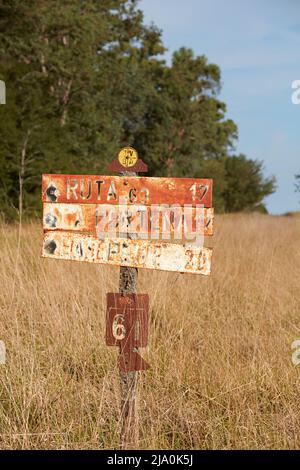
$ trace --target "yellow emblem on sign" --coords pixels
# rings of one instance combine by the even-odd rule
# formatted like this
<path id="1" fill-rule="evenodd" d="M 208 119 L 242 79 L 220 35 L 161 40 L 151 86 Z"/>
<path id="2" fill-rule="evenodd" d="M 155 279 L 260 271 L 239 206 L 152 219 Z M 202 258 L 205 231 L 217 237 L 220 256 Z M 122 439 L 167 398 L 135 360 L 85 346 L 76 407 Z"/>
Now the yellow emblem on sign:
<path id="1" fill-rule="evenodd" d="M 130 167 L 134 166 L 138 159 L 138 154 L 136 150 L 134 148 L 130 147 L 125 147 L 120 150 L 120 151 L 118 155 L 118 159 L 121 165 L 125 167 Z"/>

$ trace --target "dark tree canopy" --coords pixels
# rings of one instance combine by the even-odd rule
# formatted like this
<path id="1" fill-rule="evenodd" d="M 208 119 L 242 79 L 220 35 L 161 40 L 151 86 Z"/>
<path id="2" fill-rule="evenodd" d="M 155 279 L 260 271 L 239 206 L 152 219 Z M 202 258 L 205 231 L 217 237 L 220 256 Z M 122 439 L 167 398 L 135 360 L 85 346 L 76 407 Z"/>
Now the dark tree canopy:
<path id="1" fill-rule="evenodd" d="M 274 178 L 264 179 L 262 172 L 263 168 L 263 163 L 247 159 L 244 155 L 227 157 L 225 161 L 225 177 L 227 184 L 227 186 L 223 193 L 225 205 L 225 210 L 229 212 L 235 212 L 245 210 L 252 210 L 265 211 L 262 202 L 265 196 L 273 192 L 275 188 L 275 182 Z"/>
<path id="2" fill-rule="evenodd" d="M 113 159 L 118 149 L 125 145 L 134 145 L 150 167 L 150 175 L 165 176 L 214 177 L 214 205 L 219 211 L 254 210 L 262 204 L 263 198 L 274 191 L 274 181 L 263 177 L 261 164 L 240 156 L 230 157 L 237 137 L 237 128 L 234 122 L 226 117 L 226 105 L 217 98 L 222 83 L 218 65 L 209 63 L 205 56 L 195 56 L 191 50 L 183 48 L 175 52 L 170 67 L 163 59 L 164 48 L 159 30 L 154 26 L 146 26 L 136 0 L 65 0 L 3 0 L 0 4 L 0 78 L 6 82 L 7 104 L 0 106 L 0 211 L 10 218 L 15 217 L 20 210 L 29 215 L 40 210 L 40 187 L 41 173 L 50 172 L 81 173 L 105 173 L 107 162 Z"/>

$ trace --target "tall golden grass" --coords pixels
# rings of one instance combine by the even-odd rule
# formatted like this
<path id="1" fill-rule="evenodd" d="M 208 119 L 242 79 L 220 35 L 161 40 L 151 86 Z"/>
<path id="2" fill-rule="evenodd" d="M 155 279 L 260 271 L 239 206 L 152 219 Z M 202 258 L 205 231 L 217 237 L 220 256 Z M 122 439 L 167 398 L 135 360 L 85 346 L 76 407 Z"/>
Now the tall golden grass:
<path id="1" fill-rule="evenodd" d="M 140 352 L 151 365 L 151 370 L 141 374 L 139 386 L 140 449 L 167 449 L 294 449 L 300 447 L 300 368 L 291 363 L 291 342 L 300 337 L 300 218 L 257 215 L 218 216 L 214 241 L 213 271 L 210 277 L 139 270 L 139 292 L 150 293 L 150 339 L 148 348 Z M 34 221 L 23 226 L 19 237 L 18 226 L 1 225 L 0 302 L 1 313 L 0 339 L 6 342 L 7 354 L 6 365 L 0 365 L 0 449 L 118 449 L 119 389 L 116 348 L 107 348 L 104 341 L 106 292 L 118 290 L 118 267 L 41 259 L 41 226 Z"/>

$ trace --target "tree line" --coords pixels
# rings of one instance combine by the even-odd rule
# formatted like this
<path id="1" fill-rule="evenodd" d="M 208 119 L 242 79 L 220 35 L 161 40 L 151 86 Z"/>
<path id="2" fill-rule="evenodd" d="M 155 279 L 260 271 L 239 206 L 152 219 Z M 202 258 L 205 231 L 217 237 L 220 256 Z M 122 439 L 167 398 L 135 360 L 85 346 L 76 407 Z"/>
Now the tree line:
<path id="1" fill-rule="evenodd" d="M 205 55 L 195 56 L 192 50 L 184 48 L 174 51 L 170 65 L 164 59 L 165 48 L 162 41 L 161 31 L 154 25 L 146 25 L 137 0 L 38 0 L 2 0 L 0 4 L 0 79 L 6 82 L 6 105 L 0 105 L 0 211 L 9 220 L 21 214 L 30 216 L 40 212 L 41 173 L 84 173 L 107 174 L 106 167 L 122 146 L 130 145 L 136 148 L 149 168 L 149 176 L 205 177 L 214 178 L 214 205 L 218 211 L 265 210 L 263 198 L 276 190 L 274 178 L 264 178 L 262 163 L 233 152 L 238 135 L 236 123 L 226 117 L 226 106 L 218 97 L 221 85 L 221 75 L 219 66 L 209 63 Z"/>

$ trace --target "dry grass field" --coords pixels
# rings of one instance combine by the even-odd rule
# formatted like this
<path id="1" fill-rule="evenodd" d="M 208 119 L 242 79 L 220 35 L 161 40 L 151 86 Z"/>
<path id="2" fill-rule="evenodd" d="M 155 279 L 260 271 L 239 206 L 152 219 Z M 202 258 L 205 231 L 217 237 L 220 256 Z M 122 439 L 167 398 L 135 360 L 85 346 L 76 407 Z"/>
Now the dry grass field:
<path id="1" fill-rule="evenodd" d="M 148 348 L 140 352 L 152 366 L 150 371 L 141 374 L 139 387 L 140 449 L 294 449 L 300 447 L 300 366 L 293 365 L 291 359 L 291 342 L 300 337 L 300 218 L 257 215 L 218 216 L 214 241 L 213 271 L 210 277 L 139 270 L 139 292 L 150 293 L 150 339 Z M 118 448 L 119 387 L 116 348 L 107 348 L 104 341 L 106 292 L 118 290 L 118 268 L 41 258 L 41 226 L 36 222 L 24 224 L 19 238 L 17 225 L 0 225 L 1 252 L 0 275 L 0 339 L 5 342 L 7 350 L 6 365 L 0 365 L 0 449 L 91 449 Z"/>

